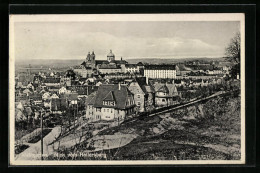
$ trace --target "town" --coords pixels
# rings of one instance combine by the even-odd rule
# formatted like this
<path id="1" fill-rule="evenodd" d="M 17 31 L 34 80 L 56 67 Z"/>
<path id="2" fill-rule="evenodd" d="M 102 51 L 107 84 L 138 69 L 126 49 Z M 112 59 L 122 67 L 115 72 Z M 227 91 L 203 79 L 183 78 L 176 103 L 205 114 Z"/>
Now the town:
<path id="1" fill-rule="evenodd" d="M 94 51 L 88 53 L 82 63 L 76 66 L 59 68 L 45 67 L 34 67 L 29 64 L 16 70 L 15 83 L 15 153 L 22 158 L 27 155 L 21 156 L 30 145 L 43 139 L 48 142 L 51 147 L 45 146 L 42 149 L 45 154 L 46 150 L 56 151 L 67 150 L 77 146 L 84 147 L 83 142 L 88 140 L 85 150 L 94 151 L 104 150 L 104 145 L 93 142 L 95 135 L 102 131 L 117 127 L 126 122 L 134 120 L 144 116 L 149 116 L 157 112 L 174 108 L 200 99 L 207 98 L 213 95 L 221 94 L 227 91 L 239 89 L 239 84 L 234 84 L 234 80 L 239 82 L 240 75 L 232 72 L 232 63 L 227 61 L 223 58 L 219 60 L 204 59 L 184 60 L 180 62 L 172 64 L 164 64 L 162 63 L 152 64 L 144 62 L 130 63 L 122 57 L 117 57 L 111 49 L 103 60 L 96 60 L 96 56 Z M 123 145 L 124 141 L 127 145 L 127 140 L 118 142 L 111 143 L 107 149 L 118 148 L 114 145 Z M 48 133 L 55 131 L 56 136 L 49 138 Z"/>

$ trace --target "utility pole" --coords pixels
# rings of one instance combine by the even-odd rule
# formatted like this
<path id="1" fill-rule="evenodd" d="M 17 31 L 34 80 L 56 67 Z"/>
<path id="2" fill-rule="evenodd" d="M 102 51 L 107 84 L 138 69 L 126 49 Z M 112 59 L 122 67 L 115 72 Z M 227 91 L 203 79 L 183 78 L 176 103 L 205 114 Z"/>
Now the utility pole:
<path id="1" fill-rule="evenodd" d="M 75 115 L 75 105 L 73 105 L 74 115 L 74 121 L 73 119 L 74 125 L 74 133 L 75 131 L 75 118 L 76 120 Z"/>
<path id="2" fill-rule="evenodd" d="M 41 113 L 41 160 L 43 160 L 43 119 L 42 110 L 40 111 Z"/>

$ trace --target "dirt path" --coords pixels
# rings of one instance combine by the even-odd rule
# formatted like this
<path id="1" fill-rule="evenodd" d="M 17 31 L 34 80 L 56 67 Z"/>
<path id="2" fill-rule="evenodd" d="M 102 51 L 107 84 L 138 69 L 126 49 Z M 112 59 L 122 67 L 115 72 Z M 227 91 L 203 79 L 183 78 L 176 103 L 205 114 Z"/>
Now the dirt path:
<path id="1" fill-rule="evenodd" d="M 28 148 L 24 151 L 18 155 L 16 156 L 16 160 L 40 160 L 41 158 L 41 141 L 36 142 L 38 143 L 32 144 L 31 144 L 29 148 Z M 61 129 L 60 126 L 55 126 L 50 133 L 43 138 L 43 156 L 47 156 L 46 157 L 50 154 L 52 154 L 54 153 L 53 146 L 49 144 L 55 140 L 60 134 L 61 133 Z"/>

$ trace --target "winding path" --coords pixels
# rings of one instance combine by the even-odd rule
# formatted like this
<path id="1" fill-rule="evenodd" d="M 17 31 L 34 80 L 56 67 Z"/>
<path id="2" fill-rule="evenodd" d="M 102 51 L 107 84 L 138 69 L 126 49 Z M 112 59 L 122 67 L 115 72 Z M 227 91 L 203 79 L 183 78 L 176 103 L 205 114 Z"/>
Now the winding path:
<path id="1" fill-rule="evenodd" d="M 21 153 L 16 156 L 15 159 L 18 160 L 41 160 L 41 141 L 36 142 L 38 143 L 30 144 L 29 147 Z M 52 154 L 54 153 L 53 146 L 48 144 L 52 143 L 58 136 L 59 136 L 61 132 L 61 127 L 59 126 L 55 126 L 50 133 L 43 138 L 43 156 L 48 156 L 48 154 Z"/>

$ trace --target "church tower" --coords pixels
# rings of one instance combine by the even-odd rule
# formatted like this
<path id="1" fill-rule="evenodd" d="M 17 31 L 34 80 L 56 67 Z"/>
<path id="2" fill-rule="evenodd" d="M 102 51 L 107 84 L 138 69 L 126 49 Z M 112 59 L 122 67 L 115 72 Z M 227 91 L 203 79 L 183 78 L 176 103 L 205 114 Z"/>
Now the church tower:
<path id="1" fill-rule="evenodd" d="M 91 56 L 89 51 L 86 58 L 86 63 L 87 63 L 91 62 Z"/>
<path id="2" fill-rule="evenodd" d="M 94 51 L 92 51 L 91 55 L 89 51 L 88 54 L 86 58 L 86 65 L 87 67 L 91 67 L 92 69 L 95 68 L 95 55 Z"/>
<path id="3" fill-rule="evenodd" d="M 96 65 L 95 60 L 95 54 L 93 49 L 91 56 L 91 65 L 92 69 L 95 68 L 95 63 Z"/>
<path id="4" fill-rule="evenodd" d="M 110 50 L 110 52 L 107 56 L 108 63 L 109 62 L 114 61 L 115 60 L 115 56 L 112 52 L 112 50 Z"/>

